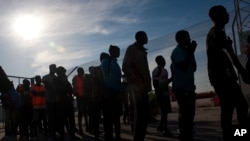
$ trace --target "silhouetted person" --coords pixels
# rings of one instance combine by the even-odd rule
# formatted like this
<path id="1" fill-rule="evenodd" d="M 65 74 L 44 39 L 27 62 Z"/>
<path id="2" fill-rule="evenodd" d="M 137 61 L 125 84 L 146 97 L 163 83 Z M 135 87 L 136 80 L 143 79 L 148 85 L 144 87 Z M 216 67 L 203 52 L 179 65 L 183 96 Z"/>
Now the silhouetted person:
<path id="1" fill-rule="evenodd" d="M 53 80 L 54 80 L 56 76 L 55 77 L 56 69 L 57 69 L 55 64 L 51 64 L 49 67 L 49 74 L 43 76 L 42 81 L 45 87 L 45 92 L 46 106 L 48 121 L 48 129 L 49 137 L 55 139 L 56 135 L 56 125 L 55 125 L 57 118 L 56 120 L 55 104 L 56 98 L 53 87 Z"/>
<path id="2" fill-rule="evenodd" d="M 85 88 L 86 90 L 85 83 L 84 69 L 81 67 L 80 66 L 77 70 L 77 72 L 78 74 L 73 77 L 72 82 L 74 94 L 76 96 L 77 100 L 78 118 L 79 134 L 83 134 L 82 123 L 82 121 L 83 115 L 84 117 L 85 124 L 87 133 L 89 129 L 88 116 L 88 100 L 85 93 Z"/>
<path id="3" fill-rule="evenodd" d="M 30 81 L 24 78 L 23 83 L 18 86 L 18 91 L 21 97 L 21 101 L 20 105 L 18 109 L 19 129 L 20 135 L 20 139 L 24 139 L 27 140 L 33 135 L 31 134 L 32 128 L 32 117 L 33 113 L 32 102 L 31 92 Z"/>
<path id="4" fill-rule="evenodd" d="M 46 136 L 48 135 L 47 118 L 46 106 L 45 95 L 45 90 L 44 86 L 41 82 L 41 77 L 40 75 L 36 75 L 35 78 L 35 84 L 32 84 L 31 94 L 32 98 L 33 112 L 33 133 L 34 137 L 37 137 L 38 135 L 39 122 L 43 121 L 42 122 L 44 133 L 45 137 Z"/>
<path id="5" fill-rule="evenodd" d="M 60 140 L 64 140 L 64 131 L 65 115 L 70 111 L 68 111 L 64 108 L 71 108 L 69 107 L 64 107 L 67 106 L 71 106 L 66 102 L 69 102 L 70 98 L 71 97 L 73 93 L 73 89 L 70 83 L 67 79 L 66 73 L 66 69 L 64 67 L 60 66 L 56 69 L 56 73 L 57 75 L 53 80 L 53 90 L 56 98 L 55 101 L 55 105 L 54 109 L 56 121 L 55 122 L 56 131 L 59 133 L 60 139 Z M 76 138 L 74 134 L 75 126 L 73 122 L 69 119 L 69 123 L 70 129 L 71 139 L 75 139 Z M 70 118 L 71 114 L 66 118 L 69 118 Z"/>
<path id="6" fill-rule="evenodd" d="M 90 77 L 91 75 L 92 93 L 92 97 L 90 109 L 91 109 L 90 114 L 90 133 L 93 133 L 95 137 L 95 141 L 99 141 L 99 131 L 100 121 L 102 109 L 103 104 L 102 99 L 103 99 L 101 94 L 102 92 L 100 91 L 104 89 L 100 89 L 98 88 L 103 88 L 104 80 L 100 77 L 103 77 L 102 74 L 101 70 L 96 67 L 91 66 L 90 68 L 89 66 Z"/>
<path id="7" fill-rule="evenodd" d="M 85 89 L 84 87 L 85 95 L 87 100 L 86 100 L 88 108 L 87 107 L 88 121 L 88 128 L 87 132 L 93 133 L 93 115 L 92 117 L 93 113 L 92 115 L 93 111 L 93 105 L 92 92 L 93 86 L 92 81 L 92 77 L 90 73 L 88 73 L 90 74 L 85 73 L 84 78 L 84 83 Z M 88 71 L 90 72 L 90 70 Z"/>
<path id="8" fill-rule="evenodd" d="M 120 117 L 122 113 L 122 106 L 121 85 L 121 78 L 122 74 L 121 73 L 121 69 L 118 63 L 117 64 L 117 59 L 120 55 L 120 48 L 116 46 L 110 45 L 109 51 L 110 55 L 110 58 L 103 59 L 102 64 L 102 69 L 105 82 L 107 89 L 106 93 L 104 93 L 103 105 L 104 105 L 103 111 L 104 119 L 104 131 L 105 141 L 113 141 L 113 124 L 115 127 L 115 135 L 116 141 L 120 141 L 121 140 L 120 133 Z"/>
<path id="9" fill-rule="evenodd" d="M 238 83 L 237 84 L 238 79 L 232 63 L 229 58 L 227 54 L 228 53 L 232 59 L 234 64 L 237 69 L 241 72 L 241 69 L 237 58 L 233 51 L 232 46 L 232 40 L 226 36 L 225 30 L 225 26 L 229 20 L 229 15 L 226 9 L 222 5 L 218 5 L 210 8 L 209 12 L 209 16 L 215 25 L 210 29 L 207 35 L 207 39 L 206 41 L 207 47 L 208 69 L 208 74 L 210 82 L 219 98 L 220 102 L 221 110 L 221 126 L 223 133 L 223 137 L 225 141 L 232 139 L 234 131 L 232 131 L 233 127 L 232 126 L 232 117 L 234 109 L 236 107 L 237 114 L 237 118 L 239 126 L 243 128 L 246 125 L 247 121 L 248 104 L 244 97 L 244 96 Z"/>
<path id="10" fill-rule="evenodd" d="M 93 119 L 93 126 L 95 138 L 95 141 L 99 141 L 99 133 L 100 135 L 99 127 L 101 115 L 101 112 L 103 112 L 103 104 L 104 94 L 105 94 L 107 90 L 103 74 L 102 69 L 100 64 L 99 66 L 93 67 L 93 66 L 89 68 L 90 74 L 91 74 L 92 82 L 92 105 L 93 111 L 92 115 Z M 104 58 L 109 58 L 109 55 L 106 53 L 101 53 L 100 56 L 100 62 L 102 62 Z"/>
<path id="11" fill-rule="evenodd" d="M 0 86 L 1 100 L 5 115 L 5 137 L 13 136 L 17 136 L 17 109 L 20 103 L 20 96 L 15 89 L 13 84 L 8 78 L 5 72 L 0 65 Z"/>
<path id="12" fill-rule="evenodd" d="M 121 83 L 122 87 L 122 91 L 121 89 L 122 94 L 123 106 L 124 110 L 123 111 L 123 124 L 130 124 L 129 109 L 129 94 L 127 88 L 127 79 L 125 75 L 123 75 L 122 78 L 122 85 Z"/>
<path id="13" fill-rule="evenodd" d="M 127 86 L 131 95 L 131 98 L 133 105 L 132 113 L 133 117 L 131 117 L 131 124 L 135 126 L 132 127 L 133 137 L 134 135 L 134 141 L 143 141 L 145 137 L 147 126 L 149 114 L 149 104 L 148 93 L 152 90 L 150 73 L 148 64 L 147 55 L 147 49 L 143 45 L 147 44 L 148 40 L 147 34 L 143 31 L 138 31 L 135 35 L 135 43 L 134 43 L 127 48 L 124 58 L 122 66 L 122 69 L 124 73 L 127 77 L 128 84 Z"/>
<path id="14" fill-rule="evenodd" d="M 183 141 L 185 140 L 192 141 L 193 139 L 192 133 L 193 129 L 193 124 L 195 112 L 195 95 L 196 97 L 195 91 L 196 87 L 194 81 L 194 73 L 196 70 L 196 63 L 194 55 L 195 50 L 197 45 L 195 41 L 191 41 L 190 37 L 189 32 L 184 30 L 181 30 L 176 33 L 175 38 L 177 42 L 177 46 L 176 47 L 173 51 L 171 55 L 172 65 L 172 88 L 177 100 L 179 108 L 179 118 L 178 122 L 180 131 L 180 140 Z"/>
<path id="15" fill-rule="evenodd" d="M 157 131 L 162 132 L 164 131 L 163 135 L 168 136 L 172 136 L 172 133 L 169 131 L 167 126 L 168 122 L 168 113 L 172 112 L 168 87 L 169 86 L 168 73 L 166 69 L 164 68 L 166 64 L 165 60 L 162 55 L 155 57 L 156 64 L 157 62 L 157 67 L 153 70 L 152 74 L 153 80 L 153 85 L 155 89 L 155 92 L 157 97 L 157 101 L 160 107 L 161 113 L 161 117 L 160 122 L 157 128 Z"/>

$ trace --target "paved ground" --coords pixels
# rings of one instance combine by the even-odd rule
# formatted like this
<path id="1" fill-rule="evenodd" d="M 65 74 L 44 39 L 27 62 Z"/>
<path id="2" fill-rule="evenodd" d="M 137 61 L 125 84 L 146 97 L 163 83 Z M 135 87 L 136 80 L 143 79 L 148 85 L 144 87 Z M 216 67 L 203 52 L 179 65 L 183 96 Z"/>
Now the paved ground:
<path id="1" fill-rule="evenodd" d="M 213 104 L 209 98 L 207 99 L 203 99 L 197 100 L 196 108 L 195 123 L 195 127 L 194 132 L 195 130 L 194 139 L 196 141 L 222 141 L 222 138 L 220 124 L 220 108 L 215 106 L 213 106 Z M 177 102 L 172 102 L 173 112 L 169 114 L 168 119 L 169 117 L 169 128 L 174 135 L 173 137 L 166 137 L 164 136 L 160 133 L 156 131 L 156 128 L 158 124 L 158 121 L 148 123 L 148 130 L 147 128 L 148 133 L 146 136 L 145 141 L 177 141 L 178 139 L 177 129 L 178 111 L 178 107 L 176 103 Z M 128 125 L 120 124 L 122 125 L 121 136 L 125 141 L 133 141 L 130 130 L 130 126 Z M 87 133 L 85 133 L 81 140 L 84 141 L 92 141 L 94 140 L 93 135 L 91 135 Z M 12 138 L 4 138 L 4 129 L 0 128 L 0 139 L 7 141 L 17 140 L 16 139 Z M 47 140 L 47 139 L 41 136 L 36 140 L 40 141 Z M 70 141 L 70 139 L 68 135 L 66 135 L 66 141 Z M 103 140 L 103 133 L 102 132 L 99 139 Z M 159 120 L 159 116 L 155 117 L 155 118 Z M 0 123 L 0 127 L 2 127 L 2 123 Z"/>

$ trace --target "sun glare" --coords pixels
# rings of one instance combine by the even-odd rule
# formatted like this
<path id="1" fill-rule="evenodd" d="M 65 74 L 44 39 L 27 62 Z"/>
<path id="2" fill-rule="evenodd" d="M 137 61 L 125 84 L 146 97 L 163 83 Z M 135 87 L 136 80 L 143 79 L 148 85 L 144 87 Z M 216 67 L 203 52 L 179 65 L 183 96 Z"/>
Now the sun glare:
<path id="1" fill-rule="evenodd" d="M 39 37 L 41 35 L 41 31 L 43 27 L 41 19 L 38 18 L 33 16 L 20 16 L 19 19 L 18 17 L 14 23 L 13 28 L 14 26 L 14 31 L 20 36 L 25 39 L 33 39 Z"/>

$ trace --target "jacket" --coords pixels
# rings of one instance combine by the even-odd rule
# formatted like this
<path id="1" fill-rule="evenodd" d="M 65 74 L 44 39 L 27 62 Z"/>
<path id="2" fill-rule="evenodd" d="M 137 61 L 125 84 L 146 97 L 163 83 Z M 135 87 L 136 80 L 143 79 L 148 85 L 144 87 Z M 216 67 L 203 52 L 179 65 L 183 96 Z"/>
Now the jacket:
<path id="1" fill-rule="evenodd" d="M 148 64 L 147 55 L 146 49 L 147 51 L 147 49 L 142 46 L 140 46 L 136 43 L 134 43 L 127 48 L 124 58 L 122 66 L 122 69 L 124 73 L 127 78 L 128 84 L 134 84 L 141 90 L 148 92 L 152 90 L 150 72 Z"/>

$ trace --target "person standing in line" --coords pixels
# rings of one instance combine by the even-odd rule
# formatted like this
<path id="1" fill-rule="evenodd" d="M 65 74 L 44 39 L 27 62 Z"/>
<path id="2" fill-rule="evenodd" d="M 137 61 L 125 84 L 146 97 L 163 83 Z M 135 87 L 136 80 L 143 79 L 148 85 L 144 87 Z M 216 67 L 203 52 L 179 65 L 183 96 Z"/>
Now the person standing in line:
<path id="1" fill-rule="evenodd" d="M 232 117 L 234 109 L 235 108 L 237 112 L 237 117 L 238 123 L 241 128 L 244 128 L 247 122 L 248 104 L 245 98 L 237 81 L 238 81 L 237 75 L 234 69 L 233 63 L 240 73 L 244 71 L 242 67 L 238 61 L 237 56 L 234 54 L 232 46 L 232 41 L 228 36 L 227 38 L 225 30 L 225 26 L 229 21 L 229 15 L 225 7 L 221 5 L 217 5 L 210 8 L 209 12 L 209 16 L 212 21 L 214 25 L 208 32 L 206 41 L 208 62 L 207 64 L 209 80 L 219 98 L 220 102 L 221 112 L 221 125 L 224 141 L 232 140 L 233 134 Z M 233 62 L 229 59 L 231 58 Z"/>
<path id="2" fill-rule="evenodd" d="M 65 116 L 66 113 L 65 108 L 65 104 L 68 97 L 66 96 L 71 93 L 73 93 L 73 90 L 67 79 L 66 74 L 66 70 L 64 67 L 60 66 L 56 68 L 56 74 L 57 76 L 52 80 L 53 84 L 52 86 L 53 92 L 55 95 L 55 105 L 54 109 L 56 121 L 55 122 L 55 126 L 56 130 L 59 135 L 59 140 L 63 141 L 65 137 L 64 133 L 64 125 L 66 117 Z"/>
<path id="3" fill-rule="evenodd" d="M 83 135 L 82 123 L 82 119 L 84 115 L 84 119 L 87 133 L 89 130 L 88 113 L 88 99 L 86 98 L 85 89 L 85 78 L 84 69 L 81 67 L 80 66 L 77 70 L 77 72 L 78 74 L 73 77 L 72 82 L 74 95 L 76 96 L 77 100 L 78 117 L 79 133 L 79 134 Z"/>
<path id="4" fill-rule="evenodd" d="M 88 109 L 87 107 L 88 121 L 88 131 L 86 132 L 93 133 L 93 119 L 91 114 L 93 113 L 93 101 L 91 95 L 92 97 L 92 87 L 93 89 L 92 81 L 92 77 L 90 73 L 86 73 L 85 72 L 84 79 L 84 88 L 86 100 L 87 104 L 86 102 Z M 88 71 L 90 72 L 90 70 Z"/>
<path id="5" fill-rule="evenodd" d="M 122 75 L 122 85 L 121 83 L 122 87 L 122 91 L 121 89 L 122 94 L 123 108 L 124 108 L 123 113 L 123 124 L 130 124 L 129 111 L 129 94 L 127 90 L 127 79 L 125 75 Z"/>
<path id="6" fill-rule="evenodd" d="M 71 140 L 77 140 L 81 139 L 77 136 L 75 134 L 77 130 L 76 128 L 75 115 L 75 110 L 73 100 L 74 102 L 73 88 L 71 84 L 70 84 L 66 75 L 65 75 L 66 77 L 62 80 L 65 81 L 65 84 L 61 84 L 61 85 L 65 85 L 66 89 L 65 88 L 66 94 L 66 98 L 64 102 L 64 111 L 63 111 L 65 118 L 64 120 L 67 132 L 68 133 L 70 134 L 71 138 Z"/>
<path id="7" fill-rule="evenodd" d="M 138 31 L 135 35 L 135 43 L 134 43 L 127 48 L 124 58 L 122 66 L 122 69 L 124 73 L 127 78 L 128 83 L 127 87 L 129 92 L 131 95 L 131 97 L 133 105 L 133 110 L 130 112 L 133 112 L 133 117 L 129 118 L 131 119 L 132 128 L 133 135 L 134 137 L 134 141 L 144 141 L 145 136 L 146 132 L 149 114 L 149 103 L 148 94 L 152 89 L 150 72 L 147 57 L 147 49 L 143 46 L 148 43 L 148 38 L 146 32 L 142 31 Z"/>
<path id="8" fill-rule="evenodd" d="M 115 127 L 115 135 L 116 141 L 120 141 L 121 139 L 120 132 L 121 128 L 120 123 L 120 117 L 122 113 L 122 106 L 121 85 L 121 75 L 122 77 L 121 69 L 118 63 L 117 64 L 117 59 L 120 55 L 120 48 L 116 46 L 112 45 L 111 44 L 109 48 L 110 58 L 104 59 L 103 58 L 102 65 L 102 70 L 105 82 L 107 88 L 107 92 L 104 95 L 104 103 L 103 101 L 104 109 L 103 108 L 104 121 L 105 141 L 112 141 L 113 139 L 113 123 Z"/>
<path id="9" fill-rule="evenodd" d="M 54 109 L 55 109 L 55 103 L 56 97 L 53 88 L 53 80 L 55 79 L 56 75 L 55 75 L 57 67 L 56 68 L 56 64 L 51 64 L 49 67 L 49 74 L 45 75 L 42 79 L 42 83 L 44 84 L 45 88 L 45 94 L 46 106 L 48 122 L 48 128 L 49 138 L 55 139 L 56 137 L 56 126 L 55 124 L 57 119 L 55 113 L 56 113 Z"/>
<path id="10" fill-rule="evenodd" d="M 20 84 L 18 87 L 18 91 L 21 97 L 21 102 L 18 110 L 19 128 L 20 136 L 20 140 L 24 139 L 29 140 L 32 136 L 32 116 L 33 114 L 32 109 L 33 111 L 31 92 L 30 82 L 28 79 L 24 79 L 23 82 L 23 84 Z"/>
<path id="11" fill-rule="evenodd" d="M 188 141 L 192 141 L 193 139 L 193 130 L 195 111 L 195 95 L 196 97 L 195 90 L 196 88 L 194 80 L 194 73 L 196 70 L 196 63 L 194 55 L 195 50 L 197 45 L 195 41 L 191 41 L 190 37 L 189 32 L 184 30 L 181 30 L 176 33 L 175 38 L 177 42 L 177 46 L 176 47 L 173 51 L 171 55 L 172 67 L 172 88 L 177 100 L 179 108 L 179 116 L 178 123 L 180 132 L 180 136 L 179 137 L 181 141 L 188 140 Z"/>
<path id="12" fill-rule="evenodd" d="M 166 64 L 164 57 L 160 55 L 155 58 L 156 64 L 157 62 L 157 67 L 153 70 L 152 74 L 153 80 L 153 84 L 157 98 L 158 103 L 160 107 L 161 113 L 161 117 L 160 122 L 157 128 L 157 131 L 162 132 L 164 131 L 163 135 L 168 136 L 172 136 L 172 134 L 168 129 L 167 125 L 168 119 L 168 113 L 172 112 L 172 110 L 170 100 L 169 92 L 168 88 L 169 84 L 168 73 L 166 69 L 164 68 Z"/>
<path id="13" fill-rule="evenodd" d="M 47 125 L 47 118 L 46 107 L 45 94 L 45 90 L 44 86 L 41 82 L 41 77 L 40 75 L 36 75 L 35 78 L 35 84 L 32 84 L 31 93 L 33 108 L 33 131 L 34 137 L 38 137 L 38 126 L 40 121 L 42 121 L 43 128 L 44 134 L 44 136 L 47 136 L 48 132 Z"/>
<path id="14" fill-rule="evenodd" d="M 1 66 L 0 67 L 0 91 L 1 95 L 0 97 L 4 111 L 5 117 L 5 137 L 8 138 L 11 136 L 17 137 L 17 111 L 20 104 L 20 95 L 15 89 L 13 84 L 14 83 L 9 80 L 7 75 Z"/>
<path id="15" fill-rule="evenodd" d="M 100 122 L 101 114 L 103 111 L 103 103 L 104 95 L 106 92 L 106 87 L 104 78 L 102 70 L 101 65 L 97 66 L 93 66 L 89 67 L 89 71 L 91 75 L 92 81 L 92 105 L 93 111 L 91 115 L 92 119 L 95 141 L 99 141 L 99 136 L 100 132 L 99 127 Z M 110 56 L 106 53 L 102 52 L 100 55 L 100 62 L 102 62 L 105 58 L 109 58 Z"/>

